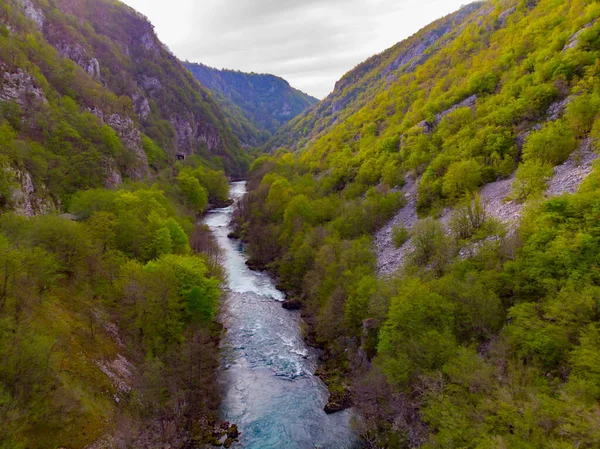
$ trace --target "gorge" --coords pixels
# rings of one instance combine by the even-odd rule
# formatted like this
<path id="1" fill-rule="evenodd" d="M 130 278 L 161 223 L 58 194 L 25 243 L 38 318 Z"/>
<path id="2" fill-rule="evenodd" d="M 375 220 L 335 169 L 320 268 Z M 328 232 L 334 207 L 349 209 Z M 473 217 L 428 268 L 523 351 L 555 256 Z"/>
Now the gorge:
<path id="1" fill-rule="evenodd" d="M 589 0 L 484 0 L 466 5 L 350 69 L 321 102 L 297 90 L 282 78 L 182 62 L 160 39 L 147 17 L 117 0 L 5 0 L 0 3 L 0 449 L 207 449 L 215 446 L 248 449 L 412 449 L 599 448 L 600 437 L 600 2 Z M 410 0 L 237 3 L 183 0 L 196 15 L 189 20 L 220 18 L 215 42 L 202 43 L 207 55 L 223 52 L 260 61 L 266 58 L 248 45 L 281 52 L 280 68 L 295 67 L 308 85 L 320 85 L 321 75 L 309 76 L 319 54 L 327 54 L 323 70 L 345 60 L 362 44 L 384 32 L 398 33 L 395 14 Z M 287 39 L 303 17 L 324 31 L 339 30 L 327 49 L 317 32 Z M 411 11 L 430 13 L 424 0 Z M 245 26 L 249 13 L 257 13 L 256 25 Z M 160 15 L 173 5 L 154 3 Z"/>

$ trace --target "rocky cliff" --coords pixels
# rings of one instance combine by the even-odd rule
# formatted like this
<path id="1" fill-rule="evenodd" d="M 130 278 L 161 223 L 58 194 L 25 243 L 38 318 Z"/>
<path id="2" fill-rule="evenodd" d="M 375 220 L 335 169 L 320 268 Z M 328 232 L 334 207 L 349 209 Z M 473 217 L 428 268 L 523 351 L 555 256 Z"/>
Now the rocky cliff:
<path id="1" fill-rule="evenodd" d="M 0 14 L 0 123 L 5 123 L 7 135 L 5 153 L 15 171 L 31 174 L 25 190 L 46 191 L 54 205 L 64 202 L 72 192 L 84 187 L 117 186 L 124 179 L 141 180 L 153 171 L 167 166 L 178 158 L 196 155 L 215 169 L 224 169 L 234 176 L 242 175 L 248 164 L 248 157 L 227 122 L 221 108 L 159 40 L 147 19 L 122 3 L 102 0 L 9 0 L 3 4 Z M 160 148 L 160 155 L 149 158 L 146 153 L 149 147 Z"/>

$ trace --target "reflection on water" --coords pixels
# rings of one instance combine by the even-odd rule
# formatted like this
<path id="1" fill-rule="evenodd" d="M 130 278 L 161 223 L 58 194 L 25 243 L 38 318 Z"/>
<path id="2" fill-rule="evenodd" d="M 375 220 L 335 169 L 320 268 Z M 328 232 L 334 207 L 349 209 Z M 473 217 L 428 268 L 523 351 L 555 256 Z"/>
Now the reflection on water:
<path id="1" fill-rule="evenodd" d="M 222 409 L 223 418 L 238 425 L 242 434 L 236 447 L 248 449 L 311 449 L 318 447 L 325 449 L 348 449 L 354 447 L 355 439 L 350 427 L 351 412 L 347 411 L 327 416 L 323 410 L 327 400 L 327 391 L 322 381 L 313 375 L 316 367 L 316 352 L 305 345 L 300 333 L 299 312 L 290 312 L 280 306 L 285 297 L 275 286 L 267 274 L 251 271 L 245 264 L 246 259 L 239 242 L 227 238 L 233 207 L 212 211 L 204 221 L 212 230 L 224 254 L 224 264 L 228 277 L 228 290 L 223 302 L 221 321 L 228 330 L 222 344 L 223 348 L 221 378 L 226 389 Z M 231 198 L 237 200 L 246 193 L 245 182 L 231 184 Z"/>

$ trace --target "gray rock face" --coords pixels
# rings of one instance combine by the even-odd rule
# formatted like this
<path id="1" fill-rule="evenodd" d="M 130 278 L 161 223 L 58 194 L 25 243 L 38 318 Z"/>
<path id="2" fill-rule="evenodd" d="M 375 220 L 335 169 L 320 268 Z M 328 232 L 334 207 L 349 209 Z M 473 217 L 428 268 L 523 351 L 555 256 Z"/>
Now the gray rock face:
<path id="1" fill-rule="evenodd" d="M 404 189 L 408 202 L 406 206 L 383 228 L 375 236 L 375 250 L 377 257 L 377 265 L 380 276 L 391 275 L 403 266 L 407 257 L 414 249 L 410 239 L 401 248 L 396 249 L 392 240 L 392 231 L 394 226 L 402 224 L 410 231 L 417 219 L 416 209 L 417 189 L 417 183 L 409 181 Z M 600 155 L 594 152 L 591 139 L 585 139 L 580 146 L 569 158 L 565 163 L 554 168 L 554 175 L 548 183 L 548 187 L 545 195 L 547 199 L 565 194 L 577 192 L 582 183 L 592 171 L 594 162 L 599 159 Z M 523 213 L 524 204 L 514 200 L 508 200 L 515 180 L 514 175 L 509 178 L 490 183 L 483 187 L 480 192 L 480 197 L 485 209 L 487 216 L 495 219 L 508 226 L 508 236 L 514 234 Z M 439 220 L 445 227 L 448 233 L 452 209 L 448 208 L 443 213 Z M 477 246 L 466 251 L 461 251 L 460 257 L 472 256 L 477 250 Z"/>
<path id="2" fill-rule="evenodd" d="M 435 125 L 439 124 L 444 117 L 450 114 L 460 108 L 467 108 L 465 107 L 474 108 L 477 100 L 477 95 L 471 95 L 464 100 L 448 109 L 436 115 Z"/>
<path id="3" fill-rule="evenodd" d="M 426 50 L 437 42 L 440 38 L 442 36 L 449 31 L 450 27 L 446 27 L 434 30 L 425 35 L 419 43 L 411 47 L 404 53 L 398 56 L 383 72 L 385 74 L 396 71 L 396 70 L 409 64 L 407 70 L 414 69 L 418 64 L 422 62 L 422 59 Z"/>
<path id="4" fill-rule="evenodd" d="M 406 51 L 401 54 L 387 67 L 382 72 L 384 76 L 405 66 L 405 71 L 411 71 L 428 60 L 431 55 L 425 53 L 427 50 L 432 48 L 435 44 L 451 32 L 455 27 L 460 30 L 463 25 L 461 22 L 472 13 L 482 6 L 479 4 L 475 3 L 465 7 L 456 14 L 453 21 L 447 22 L 428 32 L 421 40 L 421 41 L 410 47 Z"/>
<path id="5" fill-rule="evenodd" d="M 82 66 L 87 73 L 91 76 L 96 79 L 100 79 L 100 66 L 99 61 L 95 58 L 91 58 L 88 63 L 87 65 L 82 65 Z"/>
<path id="6" fill-rule="evenodd" d="M 516 10 L 516 6 L 513 6 L 499 15 L 498 18 L 498 22 L 500 26 L 504 26 L 506 23 L 508 19 Z"/>
<path id="7" fill-rule="evenodd" d="M 143 90 L 150 93 L 161 90 L 162 88 L 162 84 L 157 78 L 144 75 L 141 75 L 138 80 L 139 83 Z"/>
<path id="8" fill-rule="evenodd" d="M 13 191 L 12 200 L 14 203 L 16 213 L 28 217 L 32 217 L 36 215 L 49 212 L 55 210 L 56 208 L 52 201 L 46 198 L 45 188 L 37 189 L 29 173 L 25 171 L 15 170 L 14 172 L 16 180 L 18 181 L 18 187 Z"/>
<path id="9" fill-rule="evenodd" d="M 554 102 L 556 103 L 551 104 L 547 112 L 548 121 L 555 121 L 561 118 L 565 111 L 568 104 L 573 100 L 572 95 L 560 101 Z"/>
<path id="10" fill-rule="evenodd" d="M 274 114 L 277 116 L 286 117 L 290 117 L 292 114 L 291 106 L 287 103 L 284 103 L 281 109 Z"/>
<path id="11" fill-rule="evenodd" d="M 419 179 L 407 178 L 406 184 L 402 190 L 405 196 L 407 203 L 389 223 L 375 234 L 375 243 L 377 254 L 377 262 L 378 270 L 381 275 L 388 275 L 394 272 L 403 264 L 406 257 L 413 249 L 412 241 L 410 239 L 400 248 L 396 248 L 393 242 L 392 235 L 395 226 L 403 225 L 409 232 L 418 218 L 416 208 Z"/>
<path id="12" fill-rule="evenodd" d="M 146 120 L 151 111 L 150 105 L 147 98 L 139 93 L 135 92 L 132 96 L 133 101 L 135 110 L 138 115 L 142 121 Z"/>
<path id="13" fill-rule="evenodd" d="M 115 114 L 104 114 L 101 110 L 94 108 L 89 111 L 110 126 L 117 134 L 120 138 L 124 146 L 136 156 L 137 163 L 132 165 L 126 174 L 133 180 L 142 180 L 149 172 L 148 161 L 142 146 L 141 133 L 130 117 L 122 116 Z M 114 180 L 117 179 L 109 173 L 109 176 Z"/>
<path id="14" fill-rule="evenodd" d="M 488 184 L 481 190 L 480 195 L 481 200 L 485 207 L 486 213 L 489 217 L 493 217 L 502 223 L 515 226 L 518 222 L 524 205 L 514 200 L 510 201 L 507 200 L 511 192 L 515 177 L 511 176 L 510 178 L 496 181 Z"/>
<path id="15" fill-rule="evenodd" d="M 34 5 L 31 0 L 18 0 L 21 5 L 22 5 L 25 16 L 33 21 L 41 31 L 43 29 L 45 21 L 45 17 L 42 11 L 38 9 Z"/>
<path id="16" fill-rule="evenodd" d="M 141 42 L 144 47 L 146 50 L 155 54 L 158 54 L 160 50 L 161 46 L 160 45 L 157 41 L 155 37 L 152 32 L 148 32 L 141 37 Z"/>
<path id="17" fill-rule="evenodd" d="M 118 187 L 123 182 L 121 173 L 119 172 L 115 162 L 113 158 L 108 157 L 104 160 L 104 164 L 105 182 L 106 188 L 111 189 Z"/>
<path id="18" fill-rule="evenodd" d="M 9 71 L 8 66 L 0 62 L 0 100 L 7 101 L 14 101 L 24 108 L 26 108 L 30 105 L 41 102 L 46 103 L 47 100 L 43 91 L 37 84 L 33 77 L 21 69 L 14 71 Z"/>
<path id="19" fill-rule="evenodd" d="M 533 126 L 527 130 L 522 132 L 518 134 L 515 140 L 516 145 L 519 151 L 521 151 L 527 139 L 532 132 L 540 131 L 543 127 L 542 123 L 538 123 Z"/>
<path id="20" fill-rule="evenodd" d="M 548 198 L 568 193 L 576 193 L 584 180 L 593 171 L 593 162 L 598 159 L 600 155 L 594 152 L 592 146 L 592 140 L 588 138 L 582 141 L 579 147 L 569 158 L 565 163 L 559 166 L 555 167 L 553 177 L 549 184 L 546 194 Z"/>
<path id="21" fill-rule="evenodd" d="M 460 108 L 466 108 L 464 107 L 474 108 L 478 99 L 477 95 L 473 95 L 468 97 L 464 100 L 448 109 L 437 114 L 435 119 L 433 123 L 429 123 L 428 121 L 424 120 L 416 125 L 424 130 L 422 132 L 428 133 L 432 132 L 437 125 L 441 122 L 444 117 L 450 114 Z"/>
<path id="22" fill-rule="evenodd" d="M 61 41 L 54 44 L 55 47 L 61 56 L 70 59 L 85 70 L 93 79 L 100 79 L 101 74 L 100 71 L 100 65 L 97 59 L 89 56 L 87 50 L 82 45 L 65 41 Z"/>
<path id="23" fill-rule="evenodd" d="M 583 32 L 594 25 L 595 21 L 592 21 L 584 26 L 582 29 L 577 32 L 572 36 L 570 38 L 562 51 L 566 51 L 570 49 L 574 48 L 578 45 L 579 41 L 579 38 Z"/>
<path id="24" fill-rule="evenodd" d="M 176 135 L 177 144 L 179 151 L 187 156 L 191 155 L 200 143 L 204 143 L 210 152 L 218 152 L 221 145 L 221 140 L 219 130 L 212 124 L 195 121 L 192 123 L 188 120 L 179 116 L 173 115 L 170 121 L 175 131 Z"/>

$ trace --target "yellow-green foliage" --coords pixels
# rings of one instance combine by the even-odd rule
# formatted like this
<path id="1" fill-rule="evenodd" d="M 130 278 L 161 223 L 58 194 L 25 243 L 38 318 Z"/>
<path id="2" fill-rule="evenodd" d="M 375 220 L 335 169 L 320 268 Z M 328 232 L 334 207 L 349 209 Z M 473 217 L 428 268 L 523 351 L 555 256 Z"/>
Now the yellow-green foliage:
<path id="1" fill-rule="evenodd" d="M 173 413 L 171 397 L 185 397 L 195 421 L 215 415 L 216 407 L 212 375 L 216 362 L 216 346 L 210 336 L 220 294 L 220 280 L 211 277 L 205 259 L 191 252 L 185 229 L 192 229 L 187 219 L 178 215 L 173 205 L 158 188 L 144 188 L 132 191 L 90 190 L 74 195 L 72 206 L 80 221 L 49 215 L 29 219 L 9 214 L 0 216 L 0 268 L 3 274 L 0 286 L 0 448 L 19 448 L 85 447 L 104 434 L 114 432 L 123 414 L 132 417 L 124 430 L 128 438 L 135 437 L 137 419 L 161 407 L 161 413 Z M 136 365 L 127 367 L 132 377 L 123 380 L 132 390 L 123 390 L 100 369 L 100 365 L 114 361 L 118 355 L 125 356 Z M 204 363 L 193 379 L 183 378 L 175 368 Z M 160 398 L 153 396 L 152 391 L 160 391 Z M 117 325 L 109 334 L 111 321 Z"/>
<path id="2" fill-rule="evenodd" d="M 318 107 L 292 121 L 275 139 L 301 150 L 293 154 L 284 148 L 255 162 L 251 172 L 250 194 L 235 217 L 254 261 L 276 271 L 282 286 L 302 299 L 314 323 L 313 336 L 337 356 L 338 366 L 347 367 L 353 356 L 358 340 L 373 359 L 373 369 L 357 382 L 358 406 L 363 412 L 362 430 L 374 447 L 413 447 L 416 439 L 427 448 L 573 447 L 595 448 L 599 445 L 597 348 L 598 338 L 597 217 L 600 201 L 598 172 L 588 179 L 580 193 L 540 203 L 527 218 L 517 238 L 502 238 L 503 232 L 487 216 L 473 194 L 485 184 L 517 172 L 512 196 L 520 200 L 542 195 L 555 166 L 563 163 L 587 137 L 597 146 L 599 133 L 600 4 L 587 0 L 497 1 L 486 2 L 425 52 L 427 57 L 392 72 L 386 71 L 392 61 L 449 18 L 443 19 L 404 43 L 365 62 L 341 79 L 334 96 L 338 110 L 332 119 Z M 395 189 L 408 175 L 418 182 L 418 210 L 422 218 L 412 230 L 413 253 L 402 274 L 377 282 L 371 237 L 403 204 Z M 459 204 L 451 223 L 452 238 L 447 236 L 441 224 L 425 215 Z M 477 251 L 454 259 L 456 245 L 471 244 Z M 561 102 L 566 105 L 564 113 L 549 117 Z M 408 420 L 404 429 L 398 426 L 400 416 Z"/>
<path id="3" fill-rule="evenodd" d="M 391 63 L 385 54 L 373 58 L 371 65 L 358 67 L 346 77 L 367 78 L 368 93 L 348 103 L 339 114 L 345 119 L 323 126 L 316 125 L 307 131 L 314 140 L 304 148 L 299 162 L 310 171 L 322 173 L 342 188 L 352 181 L 368 185 L 380 183 L 382 172 L 389 173 L 396 166 L 399 173 L 413 171 L 424 174 L 419 191 L 419 207 L 424 213 L 437 203 L 453 203 L 465 193 L 501 176 L 509 176 L 521 159 L 515 140 L 518 134 L 546 118 L 548 106 L 573 94 L 564 119 L 531 134 L 523 154 L 525 160 L 535 158 L 555 165 L 564 161 L 591 128 L 598 106 L 598 85 L 597 40 L 600 24 L 595 23 L 578 36 L 578 44 L 568 50 L 563 50 L 572 35 L 594 20 L 600 13 L 595 2 L 579 1 L 540 1 L 532 9 L 515 1 L 488 1 L 468 19 L 461 32 L 454 30 L 429 49 L 430 57 L 413 70 L 398 69 L 397 79 L 388 85 L 382 72 Z M 318 113 L 318 108 L 297 118 L 280 136 L 294 136 L 304 121 Z M 474 106 L 458 108 L 437 119 L 437 115 L 472 95 L 478 95 Z M 514 6 L 519 6 L 499 25 L 498 16 Z M 397 56 L 413 41 L 393 49 Z M 420 125 L 423 120 L 428 121 L 429 132 Z M 423 36 L 431 27 L 416 35 Z"/>
<path id="4" fill-rule="evenodd" d="M 139 178 L 145 168 L 136 153 L 125 145 L 117 133 L 93 114 L 101 114 L 106 118 L 118 113 L 120 122 L 131 121 L 131 129 L 124 129 L 130 141 L 134 129 L 142 132 L 141 145 L 153 170 L 161 170 L 174 161 L 177 151 L 193 152 L 203 158 L 205 165 L 239 175 L 245 172 L 250 160 L 226 123 L 218 106 L 181 65 L 159 44 L 155 55 L 144 54 L 142 43 L 127 33 L 153 33 L 151 25 L 123 4 L 104 0 L 92 1 L 83 0 L 73 8 L 61 1 L 32 0 L 33 6 L 43 12 L 49 33 L 43 34 L 23 13 L 23 6 L 16 0 L 4 1 L 0 8 L 0 22 L 10 27 L 0 34 L 0 57 L 2 72 L 15 73 L 21 69 L 24 76 L 31 76 L 44 99 L 22 92 L 27 101 L 0 101 L 0 150 L 12 166 L 29 172 L 36 186 L 46 185 L 46 195 L 66 205 L 72 194 L 83 188 L 105 187 L 109 167 L 127 177 Z M 174 113 L 191 123 L 197 121 L 210 127 L 219 142 L 218 148 L 209 149 L 202 142 L 189 142 L 189 148 L 179 148 L 175 143 L 175 129 L 170 121 Z M 101 69 L 100 78 L 95 78 L 70 59 L 61 56 L 53 45 L 77 47 L 89 57 L 98 60 Z M 163 95 L 152 98 L 138 87 L 138 74 L 143 73 L 161 84 Z M 132 98 L 140 98 L 141 94 L 148 98 L 150 109 L 146 118 L 137 116 Z"/>

